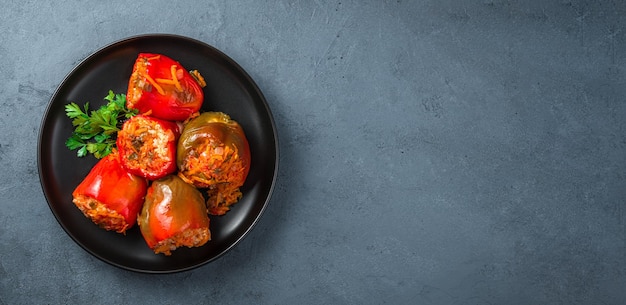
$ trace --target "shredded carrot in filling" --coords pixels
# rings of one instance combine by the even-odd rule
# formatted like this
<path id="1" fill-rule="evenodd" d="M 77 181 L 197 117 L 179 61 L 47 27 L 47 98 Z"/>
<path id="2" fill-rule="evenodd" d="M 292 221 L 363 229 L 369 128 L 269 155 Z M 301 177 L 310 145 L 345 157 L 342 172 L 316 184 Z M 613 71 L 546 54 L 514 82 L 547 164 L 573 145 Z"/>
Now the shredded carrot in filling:
<path id="1" fill-rule="evenodd" d="M 170 70 L 171 74 L 171 78 L 155 78 L 154 81 L 159 84 L 170 85 L 174 85 L 176 89 L 179 93 L 183 91 L 183 89 L 178 79 L 178 72 L 181 71 L 182 73 L 182 70 L 177 70 L 176 65 L 172 65 Z M 182 74 L 181 77 L 182 79 Z"/>
<path id="2" fill-rule="evenodd" d="M 234 187 L 234 185 L 229 183 L 220 183 L 222 184 L 217 184 L 210 188 L 207 193 L 208 197 L 207 206 L 209 214 L 214 215 L 224 215 L 229 209 L 230 211 L 230 206 L 237 202 L 242 197 L 242 193 L 240 192 L 239 187 Z"/>
<path id="3" fill-rule="evenodd" d="M 126 149 L 124 157 L 127 165 L 132 168 L 142 169 L 149 172 L 157 172 L 166 166 L 172 160 L 167 147 L 168 142 L 175 139 L 174 133 L 170 130 L 163 129 L 160 124 L 141 118 L 137 117 L 132 124 L 128 124 L 120 133 L 120 137 L 124 140 L 123 144 Z"/>
<path id="4" fill-rule="evenodd" d="M 148 57 L 145 59 L 148 61 L 158 59 L 160 58 L 160 55 L 154 55 L 156 56 Z"/>
<path id="5" fill-rule="evenodd" d="M 218 144 L 208 139 L 205 142 L 198 145 L 194 151 L 187 156 L 179 173 L 180 178 L 189 183 L 201 188 L 209 188 L 208 194 L 209 198 L 207 202 L 210 214 L 215 215 L 222 215 L 229 210 L 229 206 L 237 202 L 241 197 L 241 193 L 239 189 L 243 184 L 245 180 L 245 169 L 242 161 L 239 157 L 236 146 L 226 146 L 220 143 Z"/>
<path id="6" fill-rule="evenodd" d="M 176 88 L 179 92 L 182 92 L 182 88 L 178 80 L 177 75 L 177 69 L 176 65 L 172 65 L 170 69 L 172 79 Z"/>
<path id="7" fill-rule="evenodd" d="M 158 83 L 160 84 L 173 85 L 174 85 L 174 81 L 170 79 L 158 78 L 153 79 Z"/>
<path id="8" fill-rule="evenodd" d="M 165 93 L 161 86 L 151 78 L 148 74 L 145 74 L 143 75 L 150 84 L 157 90 L 159 94 L 164 95 L 165 95 Z"/>
<path id="9" fill-rule="evenodd" d="M 203 88 L 206 86 L 206 82 L 200 73 L 196 70 L 193 70 L 189 72 L 195 79 L 202 88 Z"/>

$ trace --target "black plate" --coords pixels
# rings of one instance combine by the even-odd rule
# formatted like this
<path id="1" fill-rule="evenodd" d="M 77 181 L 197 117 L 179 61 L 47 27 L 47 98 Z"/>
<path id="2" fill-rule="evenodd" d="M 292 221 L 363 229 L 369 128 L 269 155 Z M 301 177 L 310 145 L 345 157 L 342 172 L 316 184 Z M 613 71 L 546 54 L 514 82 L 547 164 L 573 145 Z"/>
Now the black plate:
<path id="1" fill-rule="evenodd" d="M 207 263 L 221 256 L 238 243 L 256 224 L 268 203 L 276 179 L 278 164 L 278 146 L 275 125 L 267 103 L 258 87 L 246 72 L 233 60 L 218 50 L 202 42 L 181 36 L 159 34 L 132 37 L 114 43 L 99 50 L 85 59 L 68 74 L 52 97 L 42 120 L 38 146 L 38 166 L 42 187 L 50 208 L 59 223 L 75 242 L 87 251 L 102 260 L 115 266 L 134 271 L 150 273 L 167 273 L 187 270 Z M 65 116 L 64 107 L 68 102 L 84 103 L 89 101 L 93 110 L 106 102 L 102 100 L 110 89 L 117 93 L 126 93 L 129 78 L 135 60 L 139 52 L 160 53 L 177 60 L 188 70 L 197 69 L 204 77 L 207 83 L 202 111 L 221 111 L 228 114 L 242 125 L 250 144 L 252 159 L 249 175 L 242 189 L 243 197 L 225 216 L 211 217 L 212 240 L 202 247 L 177 249 L 170 257 L 154 254 L 146 245 L 137 226 L 129 230 L 125 236 L 100 229 L 84 216 L 72 203 L 72 191 L 84 178 L 97 160 L 92 156 L 78 158 L 75 151 L 68 150 L 64 143 L 73 130 L 70 119 Z"/>

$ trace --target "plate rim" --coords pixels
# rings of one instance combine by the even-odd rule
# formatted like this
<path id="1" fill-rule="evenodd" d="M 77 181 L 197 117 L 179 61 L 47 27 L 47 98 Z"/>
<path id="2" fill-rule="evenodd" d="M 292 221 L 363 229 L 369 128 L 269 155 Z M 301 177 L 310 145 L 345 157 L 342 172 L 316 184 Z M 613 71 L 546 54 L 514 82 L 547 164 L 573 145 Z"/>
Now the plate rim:
<path id="1" fill-rule="evenodd" d="M 203 266 L 218 259 L 230 251 L 244 239 L 258 223 L 268 207 L 275 189 L 278 176 L 280 159 L 279 142 L 278 134 L 274 116 L 264 95 L 258 85 L 244 68 L 229 56 L 217 48 L 203 41 L 183 35 L 167 33 L 145 33 L 126 37 L 107 43 L 91 52 L 85 57 L 77 62 L 64 76 L 49 99 L 40 119 L 37 141 L 37 167 L 40 186 L 47 205 L 57 222 L 71 239 L 89 254 L 110 265 L 126 270 L 141 273 L 162 274 L 184 272 Z M 217 254 L 203 261 L 182 268 L 163 270 L 154 270 L 135 268 L 114 262 L 91 250 L 78 240 L 64 224 L 53 207 L 44 181 L 42 149 L 44 132 L 44 127 L 48 119 L 54 103 L 61 91 L 65 88 L 65 84 L 85 65 L 102 53 L 129 43 L 146 39 L 158 39 L 163 38 L 187 41 L 208 49 L 216 53 L 243 76 L 261 102 L 270 124 L 274 143 L 274 164 L 272 178 L 261 208 L 250 224 L 239 237 Z"/>

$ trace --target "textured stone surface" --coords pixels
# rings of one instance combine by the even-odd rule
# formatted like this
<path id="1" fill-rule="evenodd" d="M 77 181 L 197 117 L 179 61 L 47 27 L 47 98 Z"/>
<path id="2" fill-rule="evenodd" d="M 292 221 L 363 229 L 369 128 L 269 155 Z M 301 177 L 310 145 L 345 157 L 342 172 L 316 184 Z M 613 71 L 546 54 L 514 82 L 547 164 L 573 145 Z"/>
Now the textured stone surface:
<path id="1" fill-rule="evenodd" d="M 116 1 L 8 1 L 0 12 L 0 96 L 0 304 L 103 304 L 128 303 L 205 304 L 622 304 L 626 298 L 626 108 L 625 97 L 626 5 L 621 1 L 427 1 L 157 1 L 153 4 Z M 131 35 L 157 32 L 179 34 L 202 40 L 225 52 L 242 65 L 262 88 L 275 117 L 280 139 L 280 172 L 271 204 L 251 234 L 221 259 L 189 272 L 159 276 L 139 274 L 117 269 L 87 254 L 69 238 L 51 214 L 40 187 L 36 159 L 38 129 L 48 100 L 65 75 L 82 59 L 104 45 Z"/>

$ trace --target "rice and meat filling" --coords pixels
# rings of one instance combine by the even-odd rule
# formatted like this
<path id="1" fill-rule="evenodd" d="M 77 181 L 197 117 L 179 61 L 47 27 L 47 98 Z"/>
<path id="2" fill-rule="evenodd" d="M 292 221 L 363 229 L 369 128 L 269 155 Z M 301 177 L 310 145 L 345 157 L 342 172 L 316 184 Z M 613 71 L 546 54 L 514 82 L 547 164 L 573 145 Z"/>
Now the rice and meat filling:
<path id="1" fill-rule="evenodd" d="M 190 151 L 185 161 L 180 168 L 179 175 L 183 180 L 200 188 L 208 188 L 208 197 L 207 204 L 210 214 L 215 215 L 222 215 L 226 213 L 231 205 L 235 203 L 241 198 L 242 194 L 239 189 L 245 180 L 247 171 L 243 161 L 239 156 L 238 150 L 235 145 L 227 146 L 220 142 L 207 137 L 197 144 L 194 149 Z"/>
<path id="2" fill-rule="evenodd" d="M 120 153 L 123 165 L 130 171 L 136 174 L 149 179 L 157 179 L 176 171 L 175 156 L 175 144 L 177 140 L 178 127 L 173 122 L 168 122 L 145 116 L 140 115 L 134 117 L 125 123 L 122 129 L 118 134 L 118 139 L 117 143 Z"/>
<path id="3" fill-rule="evenodd" d="M 124 217 L 116 211 L 108 208 L 106 205 L 95 199 L 84 195 L 78 195 L 73 198 L 73 202 L 85 216 L 93 221 L 98 226 L 106 230 L 114 231 L 118 233 L 124 233 L 132 224 L 127 223 Z"/>
<path id="4" fill-rule="evenodd" d="M 243 185 L 249 172 L 251 160 L 249 144 L 241 126 L 227 114 L 220 112 L 205 112 L 189 121 L 182 132 L 178 143 L 177 154 L 178 174 L 184 181 L 197 187 L 207 189 L 207 206 L 210 215 L 224 215 L 242 196 L 240 189 Z"/>
<path id="5" fill-rule="evenodd" d="M 164 163 L 171 161 L 171 157 L 168 153 L 167 147 L 167 143 L 175 139 L 174 133 L 170 130 L 164 130 L 159 124 L 149 120 L 140 118 L 135 124 L 131 124 L 128 129 L 123 131 L 127 136 L 129 143 L 125 146 L 131 149 L 126 156 L 128 167 L 138 168 L 143 167 L 150 171 L 162 168 Z"/>
<path id="6" fill-rule="evenodd" d="M 184 246 L 189 248 L 202 246 L 211 240 L 211 236 L 209 228 L 198 228 L 196 229 L 190 229 L 177 234 L 176 235 L 161 241 L 156 244 L 152 249 L 156 254 L 162 253 L 167 256 L 171 255 L 171 251 L 173 251 L 180 247 Z"/>

